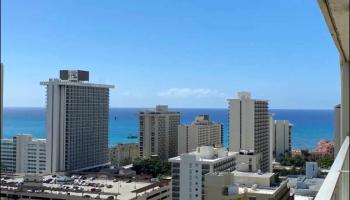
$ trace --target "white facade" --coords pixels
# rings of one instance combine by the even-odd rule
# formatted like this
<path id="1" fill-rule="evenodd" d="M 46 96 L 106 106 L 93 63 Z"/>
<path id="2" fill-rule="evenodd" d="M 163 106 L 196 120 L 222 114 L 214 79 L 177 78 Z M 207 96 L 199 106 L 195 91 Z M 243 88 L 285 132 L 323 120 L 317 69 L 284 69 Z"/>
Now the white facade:
<path id="1" fill-rule="evenodd" d="M 159 156 L 161 160 L 166 160 L 169 158 L 177 156 L 178 125 L 180 124 L 180 112 L 172 112 L 168 111 L 168 106 L 162 105 L 157 105 L 155 110 L 148 110 L 139 113 L 139 117 L 140 151 L 140 156 L 143 157 L 148 158 L 154 155 Z"/>
<path id="2" fill-rule="evenodd" d="M 68 71 L 62 76 L 64 70 L 61 71 L 61 79 L 51 79 L 47 82 L 40 83 L 47 87 L 47 173 L 78 171 L 104 166 L 109 164 L 108 140 L 108 125 L 109 103 L 109 89 L 115 87 L 111 85 L 94 84 L 85 82 L 89 78 L 83 77 L 87 74 L 79 73 L 83 71 Z M 83 80 L 79 80 L 82 75 Z"/>
<path id="3" fill-rule="evenodd" d="M 236 169 L 237 171 L 246 172 L 256 172 L 260 169 L 261 169 L 262 158 L 262 154 L 260 153 L 253 154 L 246 151 L 241 150 L 236 156 Z"/>
<path id="4" fill-rule="evenodd" d="M 318 175 L 318 166 L 317 162 L 306 162 L 306 178 L 316 178 Z"/>
<path id="5" fill-rule="evenodd" d="M 254 151 L 256 153 L 261 153 L 262 157 L 261 170 L 265 172 L 269 171 L 271 161 L 269 150 L 270 152 L 270 138 L 269 140 L 270 132 L 270 127 L 268 108 L 268 102 L 265 100 L 257 100 L 251 99 L 250 93 L 246 92 L 238 92 L 238 99 L 229 99 L 229 145 L 230 151 L 238 152 L 242 150 Z"/>
<path id="6" fill-rule="evenodd" d="M 12 138 L 14 139 L 1 139 L 1 163 L 4 171 L 10 172 L 23 173 L 44 173 L 46 170 L 46 139 L 32 139 L 32 136 L 27 134 L 20 134 L 22 135 L 17 135 Z"/>
<path id="7" fill-rule="evenodd" d="M 187 153 L 181 155 L 173 158 L 169 159 L 172 165 L 172 200 L 200 200 L 204 198 L 204 175 L 210 172 L 223 171 L 233 171 L 235 168 L 235 156 L 237 153 L 227 151 L 222 148 L 215 148 L 208 146 L 203 146 L 197 148 L 195 152 Z"/>
<path id="8" fill-rule="evenodd" d="M 275 138 L 274 145 L 274 152 L 276 160 L 280 160 L 280 159 L 284 158 L 285 154 L 291 151 L 291 138 L 292 124 L 290 124 L 288 120 L 275 120 L 274 127 L 275 134 L 274 135 L 274 140 Z"/>
<path id="9" fill-rule="evenodd" d="M 341 134 L 340 136 L 341 128 L 341 123 L 340 125 L 341 119 L 341 105 L 336 105 L 334 109 L 334 132 L 335 140 L 334 138 L 335 143 L 334 150 L 334 155 L 336 156 L 340 148 L 341 144 L 341 138 L 340 140 Z"/>
<path id="10" fill-rule="evenodd" d="M 178 125 L 178 155 L 181 155 L 182 153 L 186 153 L 194 151 L 197 147 L 204 146 L 217 146 L 223 144 L 223 125 L 219 123 L 215 123 L 210 120 L 208 115 L 200 115 L 195 118 L 191 125 Z"/>

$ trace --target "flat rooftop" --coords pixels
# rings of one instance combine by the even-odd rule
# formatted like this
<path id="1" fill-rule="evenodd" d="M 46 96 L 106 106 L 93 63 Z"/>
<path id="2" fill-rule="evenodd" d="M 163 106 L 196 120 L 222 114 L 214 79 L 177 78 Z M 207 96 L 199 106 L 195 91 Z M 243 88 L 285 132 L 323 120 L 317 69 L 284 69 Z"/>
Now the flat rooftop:
<path id="1" fill-rule="evenodd" d="M 261 174 L 257 173 L 247 172 L 236 171 L 232 171 L 234 172 L 230 172 L 234 174 L 234 176 L 250 177 L 259 178 L 261 177 L 266 178 L 270 178 L 274 176 L 274 173 L 268 173 L 270 172 L 264 173 L 259 173 Z"/>
<path id="2" fill-rule="evenodd" d="M 151 182 L 147 180 L 143 182 L 137 182 L 133 180 L 129 183 L 128 179 L 122 180 L 118 180 L 118 182 L 113 182 L 113 180 L 103 179 L 98 178 L 94 180 L 87 179 L 83 181 L 90 183 L 96 183 L 105 185 L 103 187 L 91 186 L 87 186 L 77 185 L 72 183 L 64 183 L 60 184 L 54 183 L 43 183 L 43 186 L 47 188 L 42 192 L 37 193 L 46 194 L 58 194 L 65 195 L 68 193 L 64 187 L 68 187 L 69 189 L 70 196 L 74 196 L 83 197 L 83 195 L 89 195 L 92 199 L 99 195 L 101 199 L 106 199 L 110 196 L 117 196 L 119 200 L 129 200 L 134 198 L 138 195 L 149 192 L 155 189 L 159 189 L 160 187 L 164 185 L 165 181 L 157 182 Z M 8 184 L 9 183 L 23 182 L 23 177 L 15 177 L 7 180 Z M 1 184 L 1 190 L 8 189 L 14 190 L 15 188 L 11 186 L 11 187 L 4 185 L 6 184 Z M 91 188 L 97 188 L 101 189 L 101 194 L 91 192 Z M 73 187 L 78 187 L 84 190 L 82 191 L 73 191 Z M 53 177 L 50 175 L 46 176 L 43 176 L 43 181 Z M 111 185 L 111 188 L 107 188 L 106 185 Z M 49 190 L 53 187 L 53 191 Z"/>
<path id="3" fill-rule="evenodd" d="M 220 157 L 214 156 L 214 157 L 210 159 L 206 158 L 201 158 L 199 154 L 196 152 L 185 153 L 188 155 L 192 155 L 197 156 L 196 161 L 199 161 L 205 163 L 214 163 L 227 158 L 228 157 L 234 156 L 239 153 L 237 152 L 231 152 L 229 151 L 227 155 L 228 156 Z M 169 161 L 170 162 L 180 162 L 181 160 L 181 156 L 177 156 L 177 157 L 170 158 Z"/>

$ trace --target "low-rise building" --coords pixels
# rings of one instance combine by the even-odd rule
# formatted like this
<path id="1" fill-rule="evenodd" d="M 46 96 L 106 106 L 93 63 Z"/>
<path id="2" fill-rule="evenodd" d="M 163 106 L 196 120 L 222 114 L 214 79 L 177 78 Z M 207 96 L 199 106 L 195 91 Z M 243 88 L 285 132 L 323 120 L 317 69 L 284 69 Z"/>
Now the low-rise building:
<path id="1" fill-rule="evenodd" d="M 111 148 L 110 149 L 110 156 L 111 164 L 114 165 L 126 165 L 132 163 L 138 156 L 139 158 L 139 147 L 138 143 L 127 143 L 125 144 L 119 144 Z"/>
<path id="2" fill-rule="evenodd" d="M 269 199 L 282 200 L 293 199 L 290 195 L 290 190 L 287 184 L 287 180 L 280 183 L 275 182 L 275 178 L 273 173 L 259 173 L 243 172 L 235 171 L 233 172 L 224 172 L 210 173 L 205 176 L 205 199 L 208 200 L 216 199 L 219 200 L 230 200 L 249 199 L 264 200 Z"/>
<path id="3" fill-rule="evenodd" d="M 172 178 L 172 200 L 202 200 L 204 197 L 204 175 L 211 172 L 224 171 L 233 171 L 236 165 L 235 162 L 235 158 L 236 152 L 229 152 L 222 148 L 216 148 L 209 146 L 197 147 L 196 151 L 190 153 L 186 153 L 168 160 L 171 162 Z"/>
<path id="4" fill-rule="evenodd" d="M 324 140 L 320 140 L 316 147 L 315 151 L 315 155 L 318 156 L 322 156 L 327 155 L 334 156 L 334 148 L 335 144 L 334 141 Z"/>
<path id="5" fill-rule="evenodd" d="M 316 178 L 318 175 L 318 166 L 317 162 L 306 162 L 306 178 Z"/>
<path id="6" fill-rule="evenodd" d="M 20 173 L 41 173 L 45 172 L 46 168 L 46 139 L 33 139 L 30 134 L 20 134 L 15 136 L 11 139 L 1 139 L 1 172 Z"/>

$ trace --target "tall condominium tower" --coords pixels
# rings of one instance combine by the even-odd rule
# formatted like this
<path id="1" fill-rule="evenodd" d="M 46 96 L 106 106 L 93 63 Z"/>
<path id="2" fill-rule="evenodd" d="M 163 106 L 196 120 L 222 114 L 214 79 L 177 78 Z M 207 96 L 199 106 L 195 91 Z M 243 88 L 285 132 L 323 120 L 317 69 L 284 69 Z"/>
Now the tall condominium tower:
<path id="1" fill-rule="evenodd" d="M 215 146 L 223 144 L 223 125 L 219 123 L 215 123 L 209 120 L 209 115 L 200 115 L 195 118 L 191 125 L 179 125 L 178 130 L 178 155 L 181 155 L 182 153 L 186 153 L 194 151 L 196 147 L 205 146 Z"/>
<path id="2" fill-rule="evenodd" d="M 242 150 L 250 152 L 250 154 L 261 154 L 261 171 L 265 172 L 269 171 L 270 165 L 270 152 L 269 140 L 270 128 L 269 130 L 270 119 L 268 111 L 268 101 L 264 100 L 257 100 L 251 99 L 250 93 L 244 92 L 238 92 L 238 99 L 229 99 L 229 145 L 230 151 L 239 152 Z"/>
<path id="3" fill-rule="evenodd" d="M 293 125 L 287 120 L 275 120 L 274 125 L 274 132 L 275 130 L 274 137 L 274 155 L 277 161 L 284 158 L 285 154 L 291 151 L 291 139 L 292 127 Z"/>
<path id="4" fill-rule="evenodd" d="M 172 112 L 168 111 L 168 106 L 162 105 L 158 105 L 155 110 L 148 110 L 139 113 L 140 149 L 140 157 L 151 157 L 152 155 L 156 155 L 160 157 L 160 159 L 166 160 L 169 158 L 177 156 L 178 125 L 180 124 L 180 112 Z"/>
<path id="5" fill-rule="evenodd" d="M 47 173 L 63 172 L 80 171 L 104 166 L 109 164 L 108 139 L 108 125 L 109 103 L 109 89 L 115 87 L 111 85 L 107 85 L 88 83 L 89 77 L 89 72 L 77 70 L 60 70 L 60 79 L 51 79 L 47 82 L 40 82 L 47 87 Z"/>
<path id="6" fill-rule="evenodd" d="M 3 137 L 3 83 L 4 71 L 3 67 L 4 69 L 2 62 L 0 65 L 0 76 L 1 80 L 0 85 L 1 83 L 0 88 L 0 96 L 1 94 L 0 101 L 0 139 L 4 138 Z"/>

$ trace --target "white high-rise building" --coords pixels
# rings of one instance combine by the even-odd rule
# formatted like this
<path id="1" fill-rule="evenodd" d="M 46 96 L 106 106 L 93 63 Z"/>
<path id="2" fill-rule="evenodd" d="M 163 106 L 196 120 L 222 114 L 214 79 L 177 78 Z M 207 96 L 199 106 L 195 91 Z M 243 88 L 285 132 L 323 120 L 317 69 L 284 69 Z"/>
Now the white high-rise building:
<path id="1" fill-rule="evenodd" d="M 291 151 L 291 137 L 292 127 L 293 125 L 287 120 L 275 120 L 274 125 L 274 132 L 275 130 L 274 139 L 274 153 L 276 160 L 279 160 L 284 158 L 285 154 Z"/>
<path id="2" fill-rule="evenodd" d="M 194 151 L 197 147 L 204 146 L 219 146 L 223 144 L 223 125 L 220 123 L 215 123 L 209 120 L 209 115 L 200 115 L 195 118 L 191 125 L 178 125 L 178 155 L 181 155 L 182 153 L 186 153 Z"/>
<path id="3" fill-rule="evenodd" d="M 233 171 L 235 168 L 235 156 L 237 153 L 233 152 L 229 152 L 222 148 L 216 148 L 209 146 L 197 147 L 196 151 L 190 153 L 186 153 L 168 160 L 171 162 L 172 174 L 172 200 L 200 200 L 204 199 L 205 194 L 204 185 L 204 175 L 211 172 L 224 171 Z"/>
<path id="4" fill-rule="evenodd" d="M 261 170 L 264 172 L 268 172 L 270 167 L 270 139 L 269 141 L 270 130 L 269 126 L 270 124 L 268 108 L 268 100 L 259 100 L 251 99 L 250 93 L 246 92 L 238 92 L 238 99 L 229 99 L 229 145 L 230 151 L 239 152 L 243 150 L 255 153 L 261 153 Z"/>
<path id="5" fill-rule="evenodd" d="M 139 117 L 140 155 L 142 157 L 148 158 L 155 155 L 160 157 L 160 159 L 165 160 L 169 158 L 177 156 L 178 134 L 178 126 L 180 123 L 180 113 L 168 111 L 168 106 L 162 105 L 157 105 L 155 110 L 148 110 L 139 113 Z"/>
<path id="6" fill-rule="evenodd" d="M 115 87 L 112 85 L 107 85 L 88 83 L 89 77 L 89 72 L 77 70 L 60 70 L 60 79 L 51 79 L 47 82 L 40 82 L 47 87 L 47 173 L 79 171 L 105 166 L 109 164 L 108 137 L 109 98 L 109 89 Z"/>
<path id="7" fill-rule="evenodd" d="M 2 63 L 0 65 L 0 79 L 1 77 L 0 86 L 0 96 L 1 94 L 0 99 L 0 139 L 4 138 L 3 137 L 3 89 L 4 81 L 3 83 L 4 73 L 4 69 L 3 69 L 4 67 Z"/>
<path id="8" fill-rule="evenodd" d="M 46 139 L 32 139 L 32 136 L 28 134 L 20 134 L 15 136 L 11 139 L 1 139 L 1 167 L 3 172 L 22 173 L 44 173 L 46 170 Z"/>

